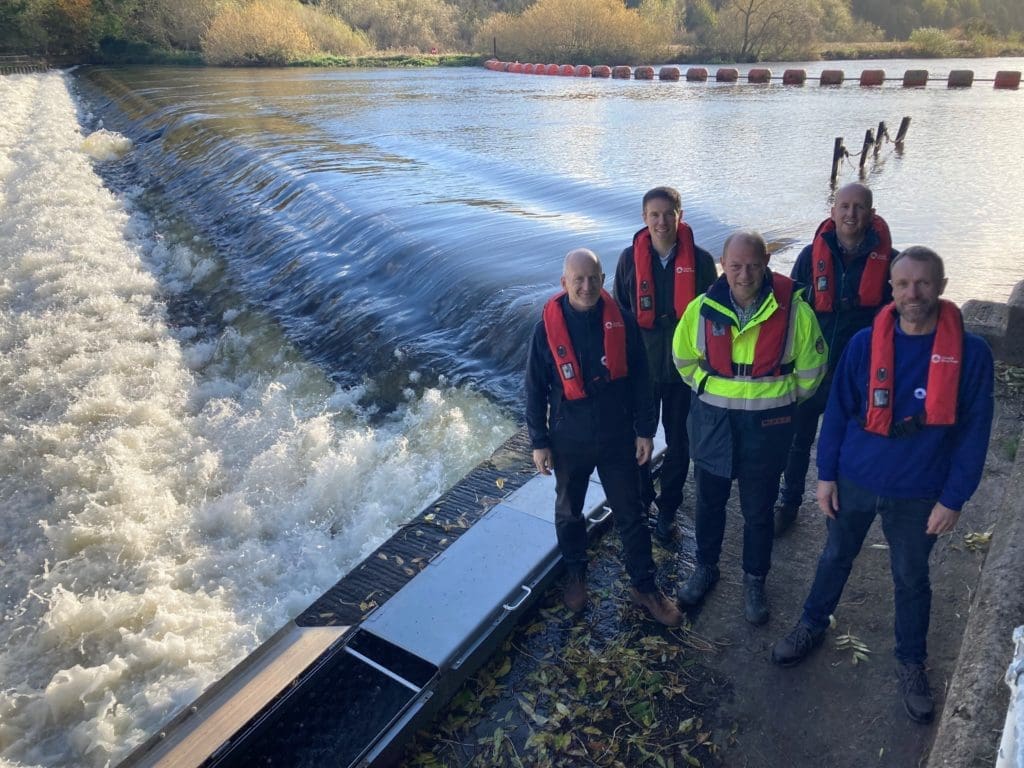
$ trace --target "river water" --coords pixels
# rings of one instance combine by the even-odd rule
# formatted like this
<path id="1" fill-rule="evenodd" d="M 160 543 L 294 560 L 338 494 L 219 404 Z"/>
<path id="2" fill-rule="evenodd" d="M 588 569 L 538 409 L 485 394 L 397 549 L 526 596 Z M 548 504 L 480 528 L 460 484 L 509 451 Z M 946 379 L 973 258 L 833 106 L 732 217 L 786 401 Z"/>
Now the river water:
<path id="1" fill-rule="evenodd" d="M 0 765 L 102 765 L 115 762 L 331 584 L 514 430 L 526 340 L 569 248 L 586 245 L 602 255 L 607 272 L 640 223 L 639 197 L 655 183 L 678 186 L 698 242 L 716 254 L 731 229 L 753 225 L 779 246 L 772 262 L 785 271 L 829 208 L 831 148 L 837 135 L 857 152 L 865 129 L 913 118 L 904 151 L 887 144 L 866 163 L 866 179 L 899 247 L 927 243 L 947 257 L 951 298 L 1005 299 L 1024 271 L 1015 247 L 1023 238 L 1024 165 L 1017 159 L 1024 92 L 994 91 L 988 82 L 952 92 L 943 86 L 949 69 L 971 68 L 980 79 L 1024 64 L 1024 60 L 831 63 L 855 79 L 862 67 L 885 68 L 891 78 L 923 66 L 942 82 L 919 90 L 728 85 L 594 80 L 504 74 L 475 69 L 397 71 L 105 69 L 0 78 L 0 544 Z M 856 165 L 846 165 L 839 182 L 858 179 Z"/>

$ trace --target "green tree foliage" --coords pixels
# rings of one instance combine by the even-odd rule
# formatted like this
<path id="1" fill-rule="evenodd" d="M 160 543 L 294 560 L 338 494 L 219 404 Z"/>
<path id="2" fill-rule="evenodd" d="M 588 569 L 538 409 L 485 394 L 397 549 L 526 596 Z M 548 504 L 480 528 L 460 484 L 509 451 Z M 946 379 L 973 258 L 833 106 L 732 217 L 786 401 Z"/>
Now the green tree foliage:
<path id="1" fill-rule="evenodd" d="M 954 49 L 954 41 L 948 33 L 943 30 L 932 27 L 924 27 L 913 30 L 909 40 L 922 56 L 939 57 L 950 55 Z"/>
<path id="2" fill-rule="evenodd" d="M 364 32 L 378 50 L 416 51 L 421 52 L 436 48 L 447 48 L 457 39 L 458 29 L 455 19 L 455 8 L 441 0 L 329 0 L 323 4 L 351 26 Z"/>
<path id="3" fill-rule="evenodd" d="M 477 42 L 477 49 L 487 49 L 492 38 L 496 38 L 500 57 L 530 61 L 616 64 L 663 60 L 668 56 L 667 45 L 671 37 L 671 30 L 663 28 L 642 17 L 638 11 L 626 8 L 620 0 L 540 0 L 520 15 L 500 14 L 493 16 L 482 25 Z"/>
<path id="4" fill-rule="evenodd" d="M 148 0 L 145 11 L 136 13 L 131 23 L 130 30 L 135 36 L 158 47 L 188 50 L 199 50 L 203 36 L 216 16 L 229 0 Z"/>

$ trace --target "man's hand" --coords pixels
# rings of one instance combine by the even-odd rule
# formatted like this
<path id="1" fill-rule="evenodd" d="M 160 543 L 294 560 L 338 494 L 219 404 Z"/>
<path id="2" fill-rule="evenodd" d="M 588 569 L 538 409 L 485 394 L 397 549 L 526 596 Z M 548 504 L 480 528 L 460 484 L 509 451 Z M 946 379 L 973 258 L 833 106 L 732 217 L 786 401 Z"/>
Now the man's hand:
<path id="1" fill-rule="evenodd" d="M 818 505 L 822 512 L 828 517 L 834 520 L 839 510 L 839 501 L 837 483 L 834 481 L 828 481 L 818 480 L 816 495 Z"/>
<path id="2" fill-rule="evenodd" d="M 952 531 L 959 519 L 960 513 L 950 509 L 942 504 L 937 502 L 929 516 L 926 529 L 926 533 L 930 535 L 940 535 Z"/>
<path id="3" fill-rule="evenodd" d="M 552 454 L 550 448 L 543 448 L 541 449 L 533 449 L 532 454 L 533 463 L 539 472 L 543 475 L 550 475 L 553 467 L 552 458 Z"/>
<path id="4" fill-rule="evenodd" d="M 648 438 L 636 437 L 636 454 L 637 464 L 641 466 L 647 463 L 650 459 L 653 453 L 653 442 L 652 438 Z"/>

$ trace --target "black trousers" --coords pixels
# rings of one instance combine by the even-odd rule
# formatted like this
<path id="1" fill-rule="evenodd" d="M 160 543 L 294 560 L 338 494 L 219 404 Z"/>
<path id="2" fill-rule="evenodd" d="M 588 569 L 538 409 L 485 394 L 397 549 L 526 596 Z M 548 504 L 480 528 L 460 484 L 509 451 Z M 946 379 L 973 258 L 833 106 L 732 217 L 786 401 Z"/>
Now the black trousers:
<path id="1" fill-rule="evenodd" d="M 690 406 L 691 389 L 686 383 L 680 382 L 654 384 L 655 401 L 660 411 L 660 417 L 664 430 L 666 449 L 663 457 L 660 476 L 661 494 L 657 499 L 660 515 L 665 521 L 673 521 L 683 498 L 683 491 L 689 469 L 690 454 L 686 421 Z M 649 462 L 640 467 L 642 498 L 645 510 L 649 507 L 656 497 Z"/>
<path id="2" fill-rule="evenodd" d="M 806 483 L 806 477 L 810 463 L 810 451 L 818 430 L 820 418 L 826 408 L 831 381 L 830 375 L 819 387 L 813 396 L 799 404 L 796 411 L 794 435 L 788 454 L 779 493 L 779 503 L 797 507 L 802 504 Z"/>
<path id="3" fill-rule="evenodd" d="M 590 476 L 596 468 L 608 502 L 613 512 L 614 525 L 621 540 L 624 564 L 632 585 L 641 592 L 652 592 L 656 588 L 654 578 L 655 568 L 652 555 L 651 541 L 640 496 L 640 487 L 635 454 L 635 440 L 628 436 L 624 439 L 581 443 L 573 442 L 556 442 L 551 446 L 556 485 L 555 525 L 559 548 L 568 570 L 582 573 L 586 567 L 587 534 L 583 506 Z"/>

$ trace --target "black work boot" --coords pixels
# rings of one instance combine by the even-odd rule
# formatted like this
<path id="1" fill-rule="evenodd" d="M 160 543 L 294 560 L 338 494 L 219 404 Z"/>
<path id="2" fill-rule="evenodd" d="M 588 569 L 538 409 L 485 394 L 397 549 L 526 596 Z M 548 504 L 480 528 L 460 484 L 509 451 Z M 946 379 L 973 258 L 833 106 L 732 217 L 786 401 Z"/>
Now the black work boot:
<path id="1" fill-rule="evenodd" d="M 564 605 L 573 613 L 578 613 L 583 610 L 587 602 L 586 583 L 585 573 L 576 571 L 569 571 L 566 575 L 565 586 L 563 596 Z"/>
<path id="2" fill-rule="evenodd" d="M 934 703 L 924 667 L 920 664 L 900 664 L 897 668 L 900 692 L 906 712 L 912 721 L 919 723 L 928 723 L 932 721 L 934 710 Z"/>
<path id="3" fill-rule="evenodd" d="M 719 578 L 720 574 L 718 567 L 698 564 L 694 571 L 677 594 L 677 601 L 682 606 L 693 606 L 700 602 L 705 595 Z"/>
<path id="4" fill-rule="evenodd" d="M 652 532 L 652 538 L 661 546 L 667 549 L 674 547 L 678 541 L 679 536 L 675 523 L 675 512 L 669 513 L 664 512 L 655 504 L 651 506 L 657 509 L 656 524 Z"/>
<path id="5" fill-rule="evenodd" d="M 771 658 L 774 663 L 784 667 L 790 667 L 800 662 L 816 647 L 823 641 L 826 633 L 826 629 L 815 630 L 799 621 L 788 634 L 777 642 L 772 649 Z"/>
<path id="6" fill-rule="evenodd" d="M 774 533 L 775 537 L 781 536 L 790 528 L 795 521 L 798 514 L 799 508 L 799 504 L 781 503 L 774 508 Z"/>
<path id="7" fill-rule="evenodd" d="M 769 611 L 765 590 L 765 577 L 760 577 L 744 573 L 744 611 L 746 620 L 755 625 L 761 625 L 768 621 Z"/>

